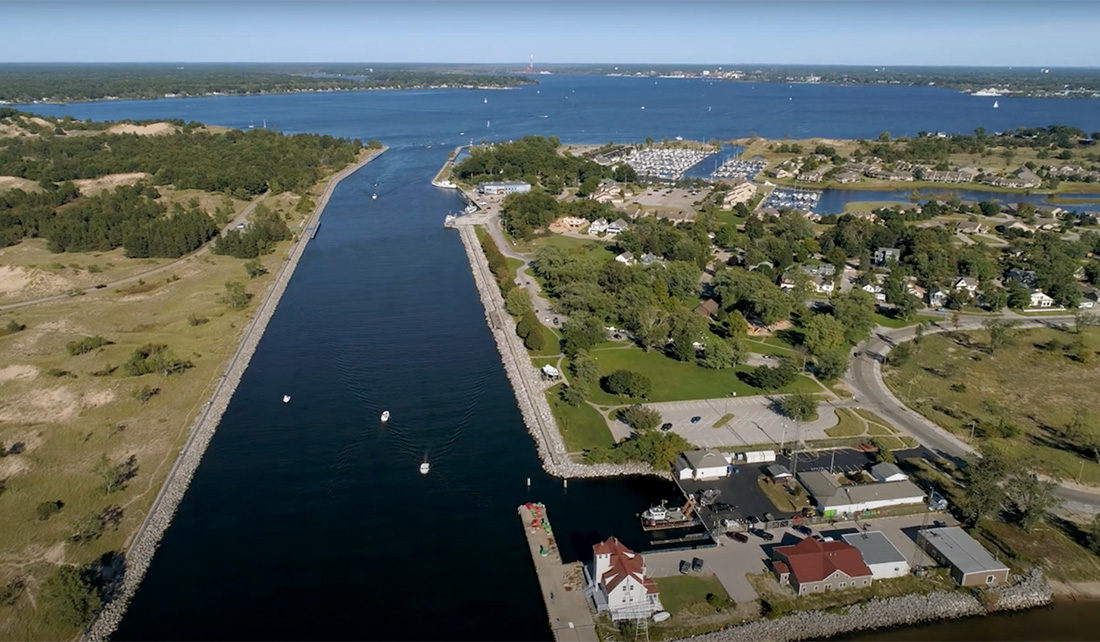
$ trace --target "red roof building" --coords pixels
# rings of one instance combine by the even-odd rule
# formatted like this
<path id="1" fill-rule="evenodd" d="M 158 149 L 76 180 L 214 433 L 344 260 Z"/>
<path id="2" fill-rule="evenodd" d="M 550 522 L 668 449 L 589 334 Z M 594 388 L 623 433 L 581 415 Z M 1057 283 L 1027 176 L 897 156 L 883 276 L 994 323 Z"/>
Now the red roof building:
<path id="1" fill-rule="evenodd" d="M 772 550 L 773 559 L 772 567 L 780 583 L 789 582 L 798 595 L 837 589 L 869 586 L 872 580 L 872 573 L 858 549 L 843 541 L 821 541 L 811 538 L 807 538 L 794 545 L 777 547 Z"/>
<path id="2" fill-rule="evenodd" d="M 594 601 L 598 611 L 608 610 L 613 620 L 633 618 L 662 610 L 656 586 L 652 578 L 646 577 L 646 568 L 643 556 L 632 551 L 613 536 L 593 546 L 594 560 L 589 580 L 591 585 L 587 592 Z"/>

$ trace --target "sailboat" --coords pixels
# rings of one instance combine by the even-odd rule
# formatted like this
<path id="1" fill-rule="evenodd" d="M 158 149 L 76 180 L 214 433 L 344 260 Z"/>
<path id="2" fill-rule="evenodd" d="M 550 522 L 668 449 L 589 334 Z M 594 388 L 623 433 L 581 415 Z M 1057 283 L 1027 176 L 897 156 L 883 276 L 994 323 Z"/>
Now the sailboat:
<path id="1" fill-rule="evenodd" d="M 291 399 L 291 395 L 283 395 L 282 400 L 284 404 L 285 404 L 289 403 Z"/>
<path id="2" fill-rule="evenodd" d="M 388 410 L 384 410 L 381 415 L 381 421 L 383 422 L 387 422 L 390 416 L 390 412 Z"/>
<path id="3" fill-rule="evenodd" d="M 486 104 L 488 103 L 488 101 L 486 97 L 484 100 L 483 98 L 483 103 Z"/>
<path id="4" fill-rule="evenodd" d="M 490 128 L 490 122 L 488 119 L 486 122 L 486 128 Z"/>
<path id="5" fill-rule="evenodd" d="M 999 104 L 998 101 L 995 100 L 993 104 L 993 108 L 995 109 L 999 108 Z"/>

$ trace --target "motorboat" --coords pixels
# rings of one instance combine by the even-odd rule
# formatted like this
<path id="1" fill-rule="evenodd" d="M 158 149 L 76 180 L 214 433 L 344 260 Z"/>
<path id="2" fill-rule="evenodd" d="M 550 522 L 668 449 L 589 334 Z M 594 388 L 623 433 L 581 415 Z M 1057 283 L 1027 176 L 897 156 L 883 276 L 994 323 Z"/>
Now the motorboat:
<path id="1" fill-rule="evenodd" d="M 421 463 L 419 469 L 420 474 L 425 475 L 429 473 L 430 469 L 430 464 L 426 461 Z"/>
<path id="2" fill-rule="evenodd" d="M 377 193 L 373 193 L 371 197 L 373 201 L 374 200 L 377 200 L 378 196 Z"/>
<path id="3" fill-rule="evenodd" d="M 285 404 L 289 403 L 291 399 L 291 395 L 283 395 L 282 400 L 284 404 Z"/>
<path id="4" fill-rule="evenodd" d="M 381 415 L 381 421 L 384 422 L 388 421 L 389 417 L 390 417 L 390 413 L 388 410 L 384 410 Z"/>

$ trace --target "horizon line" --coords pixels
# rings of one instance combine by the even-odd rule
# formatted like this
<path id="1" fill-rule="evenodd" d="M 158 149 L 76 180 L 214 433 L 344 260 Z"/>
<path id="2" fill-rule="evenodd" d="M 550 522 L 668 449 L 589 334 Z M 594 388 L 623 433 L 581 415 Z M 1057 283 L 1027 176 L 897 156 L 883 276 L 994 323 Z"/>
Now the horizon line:
<path id="1" fill-rule="evenodd" d="M 1016 65 L 946 64 L 899 63 L 895 64 L 867 63 L 831 63 L 795 62 L 779 63 L 751 62 L 710 62 L 706 63 L 690 62 L 542 62 L 541 67 L 580 65 L 585 66 L 672 66 L 695 67 L 757 66 L 764 67 L 813 67 L 902 68 L 930 68 L 953 69 L 967 68 L 984 69 L 1047 69 L 1100 70 L 1100 65 L 1048 65 L 1038 64 Z M 156 60 L 136 61 L 0 61 L 0 66 L 9 65 L 156 65 L 305 65 L 332 64 L 365 65 L 428 65 L 451 66 L 501 66 L 514 65 L 526 67 L 526 61 L 468 62 L 423 61 L 365 61 L 341 60 L 311 61 L 307 60 L 259 61 L 226 60 L 218 61 Z"/>

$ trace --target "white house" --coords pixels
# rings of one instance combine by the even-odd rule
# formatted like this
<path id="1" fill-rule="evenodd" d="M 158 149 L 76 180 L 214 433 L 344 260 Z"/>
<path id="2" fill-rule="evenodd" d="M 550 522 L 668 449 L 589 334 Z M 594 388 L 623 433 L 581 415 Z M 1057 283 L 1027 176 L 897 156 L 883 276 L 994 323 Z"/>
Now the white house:
<path id="1" fill-rule="evenodd" d="M 932 308 L 940 308 L 946 305 L 949 293 L 943 289 L 937 289 L 929 294 L 929 303 Z"/>
<path id="2" fill-rule="evenodd" d="M 814 285 L 814 289 L 816 293 L 825 294 L 831 294 L 834 290 L 835 287 L 832 279 L 816 275 L 811 277 L 811 279 Z"/>
<path id="3" fill-rule="evenodd" d="M 845 534 L 842 537 L 845 542 L 859 550 L 865 563 L 871 571 L 873 580 L 901 577 L 909 574 L 910 567 L 905 557 L 890 541 L 881 531 L 867 531 Z"/>
<path id="4" fill-rule="evenodd" d="M 605 232 L 609 235 L 615 235 L 629 228 L 629 224 L 621 218 L 620 218 L 608 224 Z"/>
<path id="5" fill-rule="evenodd" d="M 631 252 L 627 251 L 620 254 L 615 257 L 615 260 L 625 265 L 633 265 L 635 262 L 634 256 Z"/>
<path id="6" fill-rule="evenodd" d="M 972 295 L 976 293 L 979 287 L 979 283 L 978 280 L 972 277 L 962 276 L 955 280 L 953 287 L 956 291 L 965 291 Z"/>
<path id="7" fill-rule="evenodd" d="M 609 223 L 606 219 L 601 218 L 594 221 L 589 225 L 588 232 L 591 235 L 601 234 L 607 232 Z"/>
<path id="8" fill-rule="evenodd" d="M 863 286 L 861 289 L 872 294 L 877 302 L 885 302 L 886 298 L 885 292 L 882 286 L 874 283 L 870 283 Z"/>
<path id="9" fill-rule="evenodd" d="M 873 257 L 874 263 L 879 266 L 886 266 L 891 260 L 896 262 L 900 261 L 900 249 L 894 248 L 880 247 L 875 250 Z"/>
<path id="10" fill-rule="evenodd" d="M 679 479 L 684 480 L 690 479 L 699 480 L 706 480 L 722 478 L 728 476 L 729 463 L 724 457 L 715 451 L 707 450 L 695 450 L 683 452 L 677 462 L 677 470 Z"/>
<path id="11" fill-rule="evenodd" d="M 632 551 L 614 537 L 610 538 L 593 546 L 594 558 L 590 569 L 586 564 L 584 569 L 587 582 L 585 593 L 592 600 L 598 612 L 607 611 L 613 620 L 642 618 L 663 610 L 654 580 L 646 576 L 646 567 L 643 556 Z"/>
<path id="12" fill-rule="evenodd" d="M 878 482 L 889 482 L 907 480 L 908 476 L 900 470 L 900 468 L 895 464 L 887 462 L 882 462 L 874 465 L 870 469 L 870 473 Z"/>
<path id="13" fill-rule="evenodd" d="M 1045 293 L 1040 289 L 1033 289 L 1030 293 L 1030 300 L 1029 307 L 1034 308 L 1051 308 L 1054 304 L 1054 299 Z"/>

